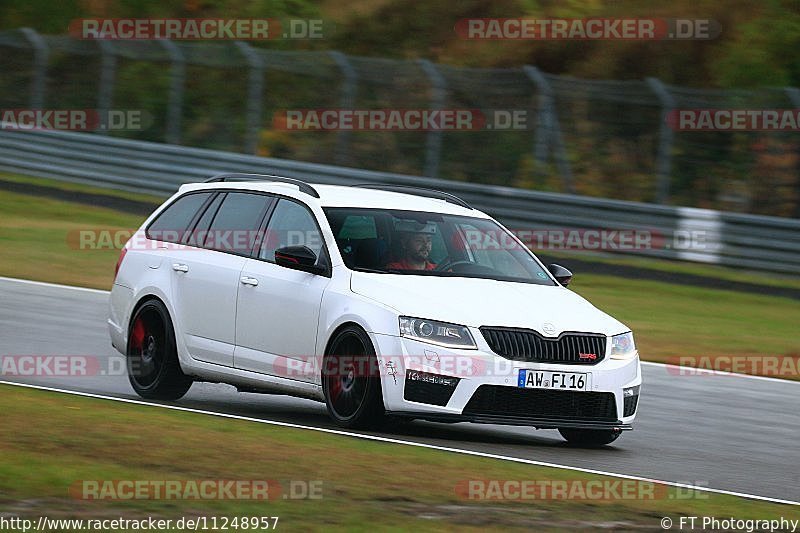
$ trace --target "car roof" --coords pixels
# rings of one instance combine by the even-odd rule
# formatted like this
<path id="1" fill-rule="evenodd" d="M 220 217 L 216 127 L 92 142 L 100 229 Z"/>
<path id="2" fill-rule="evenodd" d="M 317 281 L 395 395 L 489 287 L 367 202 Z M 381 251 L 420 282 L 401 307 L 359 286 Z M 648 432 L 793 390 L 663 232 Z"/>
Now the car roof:
<path id="1" fill-rule="evenodd" d="M 307 204 L 317 204 L 322 207 L 350 207 L 421 211 L 484 218 L 489 218 L 485 213 L 437 198 L 431 198 L 414 194 L 411 189 L 409 193 L 379 190 L 363 187 L 320 184 L 309 184 L 319 195 L 319 199 L 299 189 L 298 184 L 264 181 L 225 181 L 227 182 L 197 183 L 181 185 L 180 192 L 221 189 L 236 189 L 274 193 L 298 199 Z"/>

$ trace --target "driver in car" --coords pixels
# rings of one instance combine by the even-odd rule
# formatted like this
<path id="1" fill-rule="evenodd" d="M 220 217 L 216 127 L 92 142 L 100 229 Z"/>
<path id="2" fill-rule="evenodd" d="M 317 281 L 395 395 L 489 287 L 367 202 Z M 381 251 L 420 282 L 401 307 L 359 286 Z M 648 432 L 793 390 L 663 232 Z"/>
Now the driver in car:
<path id="1" fill-rule="evenodd" d="M 436 225 L 429 223 L 423 223 L 415 221 L 400 221 L 395 229 L 399 237 L 401 258 L 386 265 L 386 269 L 405 270 L 434 270 L 437 265 L 429 261 L 432 245 L 432 237 L 436 230 Z"/>

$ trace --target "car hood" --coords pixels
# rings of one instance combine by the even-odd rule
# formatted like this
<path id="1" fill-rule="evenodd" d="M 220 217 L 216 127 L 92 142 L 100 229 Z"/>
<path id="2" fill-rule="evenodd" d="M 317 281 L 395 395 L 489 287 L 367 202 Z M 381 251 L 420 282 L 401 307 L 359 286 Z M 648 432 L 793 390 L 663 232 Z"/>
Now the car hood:
<path id="1" fill-rule="evenodd" d="M 595 307 L 576 293 L 560 286 L 547 286 L 471 278 L 384 274 L 353 272 L 351 280 L 351 290 L 355 293 L 389 306 L 402 315 L 444 321 L 473 327 L 488 326 L 519 327 L 533 329 L 546 336 L 556 336 L 566 331 L 590 332 L 613 335 L 629 331 L 626 326 Z"/>

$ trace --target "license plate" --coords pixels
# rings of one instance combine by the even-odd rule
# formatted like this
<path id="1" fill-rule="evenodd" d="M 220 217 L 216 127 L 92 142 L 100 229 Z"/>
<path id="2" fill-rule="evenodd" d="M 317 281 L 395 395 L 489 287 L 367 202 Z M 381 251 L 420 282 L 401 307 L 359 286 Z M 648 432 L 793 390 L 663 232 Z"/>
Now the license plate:
<path id="1" fill-rule="evenodd" d="M 520 369 L 518 376 L 518 387 L 523 388 L 537 388 L 552 389 L 575 390 L 584 391 L 589 390 L 589 374 L 583 373 L 558 372 L 531 370 Z"/>

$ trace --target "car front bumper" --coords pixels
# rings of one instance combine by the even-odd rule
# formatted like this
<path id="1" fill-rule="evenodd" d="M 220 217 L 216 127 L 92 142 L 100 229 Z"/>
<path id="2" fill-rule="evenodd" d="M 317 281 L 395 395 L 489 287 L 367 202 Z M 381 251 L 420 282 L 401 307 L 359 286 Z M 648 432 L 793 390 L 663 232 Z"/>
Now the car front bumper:
<path id="1" fill-rule="evenodd" d="M 476 339 L 478 350 L 457 350 L 436 346 L 397 336 L 375 334 L 373 338 L 379 359 L 385 408 L 388 413 L 398 416 L 442 422 L 462 422 L 530 426 L 541 429 L 572 428 L 615 430 L 629 430 L 636 415 L 642 379 L 639 358 L 624 360 L 605 359 L 594 365 L 535 363 L 512 361 L 492 353 L 482 339 Z M 517 387 L 519 370 L 530 370 L 587 374 L 587 390 L 538 389 Z"/>

